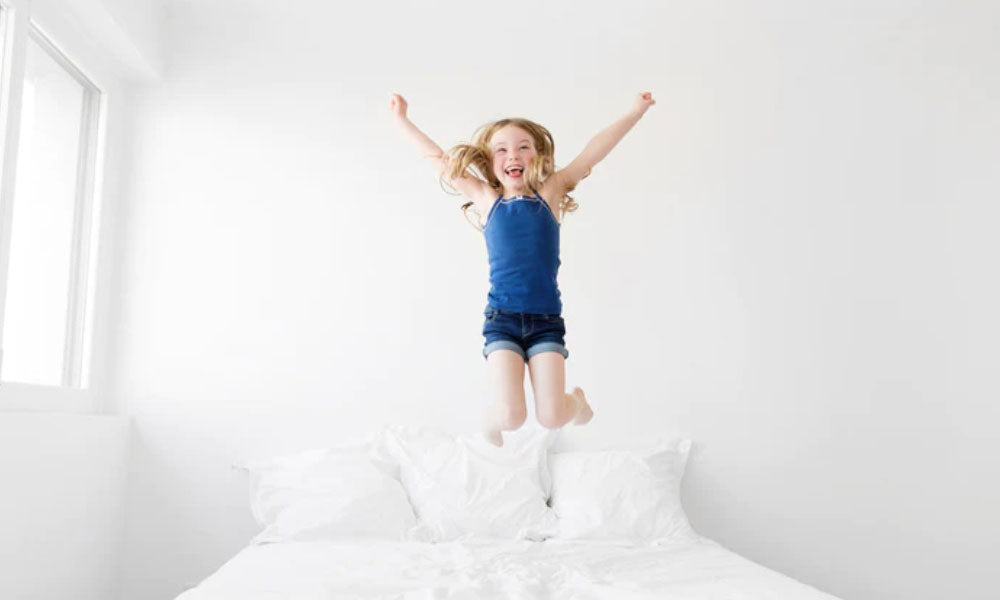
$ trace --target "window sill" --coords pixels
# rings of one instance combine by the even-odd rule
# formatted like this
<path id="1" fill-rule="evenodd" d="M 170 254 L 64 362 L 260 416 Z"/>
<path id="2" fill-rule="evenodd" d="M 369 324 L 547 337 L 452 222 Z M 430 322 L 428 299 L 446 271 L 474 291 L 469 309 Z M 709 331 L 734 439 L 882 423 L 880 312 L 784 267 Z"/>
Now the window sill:
<path id="1" fill-rule="evenodd" d="M 92 389 L 84 389 L 9 382 L 0 382 L 0 412 L 70 413 L 75 414 L 92 414 L 98 412 Z"/>

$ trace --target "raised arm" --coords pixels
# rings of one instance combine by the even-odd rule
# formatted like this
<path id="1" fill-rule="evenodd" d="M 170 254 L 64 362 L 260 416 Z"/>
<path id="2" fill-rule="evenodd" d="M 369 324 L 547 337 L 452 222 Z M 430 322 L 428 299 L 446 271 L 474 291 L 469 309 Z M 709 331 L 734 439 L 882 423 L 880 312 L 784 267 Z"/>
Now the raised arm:
<path id="1" fill-rule="evenodd" d="M 602 160 L 619 142 L 624 136 L 639 120 L 654 102 L 650 92 L 642 92 L 636 97 L 633 107 L 622 117 L 593 137 L 577 157 L 568 165 L 554 174 L 564 189 L 571 189 L 582 179 L 589 175 L 592 167 Z"/>
<path id="2" fill-rule="evenodd" d="M 411 142 L 421 156 L 430 162 L 436 175 L 440 177 L 447 167 L 447 159 L 444 155 L 444 151 L 432 140 L 411 122 L 406 115 L 407 105 L 406 101 L 398 94 L 393 94 L 390 101 L 390 106 L 395 123 Z M 490 188 L 485 182 L 477 178 L 466 175 L 448 179 L 449 184 L 478 203 L 482 202 L 484 197 L 490 195 Z"/>
<path id="3" fill-rule="evenodd" d="M 390 106 L 393 120 L 418 151 L 421 156 L 430 160 L 437 166 L 437 162 L 441 162 L 443 168 L 443 150 L 432 140 L 411 122 L 406 114 L 408 104 L 399 94 L 392 94 L 390 101 Z"/>

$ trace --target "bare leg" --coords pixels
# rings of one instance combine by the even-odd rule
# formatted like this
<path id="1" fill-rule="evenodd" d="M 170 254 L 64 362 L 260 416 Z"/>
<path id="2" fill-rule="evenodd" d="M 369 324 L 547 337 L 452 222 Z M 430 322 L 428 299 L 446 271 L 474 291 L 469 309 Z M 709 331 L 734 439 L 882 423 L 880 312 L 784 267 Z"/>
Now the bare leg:
<path id="1" fill-rule="evenodd" d="M 536 414 L 540 424 L 549 429 L 559 428 L 571 421 L 578 425 L 584 425 L 592 419 L 593 412 L 581 388 L 575 387 L 571 393 L 565 393 L 565 358 L 559 352 L 540 352 L 530 358 L 528 363 L 535 400 Z"/>
<path id="2" fill-rule="evenodd" d="M 503 446 L 502 430 L 515 430 L 522 426 L 527 416 L 524 391 L 524 360 L 517 352 L 503 349 L 491 352 L 486 358 L 490 392 L 490 405 L 485 416 L 483 427 L 484 435 L 490 442 L 498 446 Z"/>

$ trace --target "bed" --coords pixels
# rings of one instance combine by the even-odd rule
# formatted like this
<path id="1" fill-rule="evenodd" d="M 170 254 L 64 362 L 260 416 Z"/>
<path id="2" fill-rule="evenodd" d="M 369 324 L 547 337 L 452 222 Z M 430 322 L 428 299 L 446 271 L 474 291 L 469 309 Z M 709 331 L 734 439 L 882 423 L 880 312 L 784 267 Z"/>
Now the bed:
<path id="1" fill-rule="evenodd" d="M 696 533 L 688 523 L 679 501 L 679 487 L 691 442 L 674 440 L 643 450 L 552 451 L 553 432 L 528 433 L 499 449 L 474 439 L 417 428 L 389 428 L 364 443 L 240 465 L 251 474 L 251 509 L 263 529 L 248 545 L 197 586 L 182 593 L 176 600 L 546 599 L 831 600 L 835 597 L 753 562 Z"/>
<path id="2" fill-rule="evenodd" d="M 176 600 L 241 600 L 424 599 L 613 599 L 632 600 L 681 598 L 691 600 L 835 600 L 832 596 L 750 561 L 704 538 L 675 546 L 636 549 L 611 543 L 570 541 L 447 542 L 443 543 L 374 541 L 364 542 L 293 542 L 248 546 L 195 588 L 180 595 Z"/>

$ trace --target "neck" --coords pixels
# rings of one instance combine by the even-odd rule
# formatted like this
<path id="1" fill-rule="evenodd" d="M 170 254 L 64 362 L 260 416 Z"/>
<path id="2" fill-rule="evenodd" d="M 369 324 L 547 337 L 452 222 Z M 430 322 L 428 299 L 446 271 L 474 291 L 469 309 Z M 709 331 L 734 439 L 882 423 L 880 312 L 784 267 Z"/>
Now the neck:
<path id="1" fill-rule="evenodd" d="M 515 197 L 520 196 L 528 197 L 534 195 L 530 190 L 523 188 L 514 190 L 510 189 L 502 188 L 502 197 L 507 198 Z"/>

